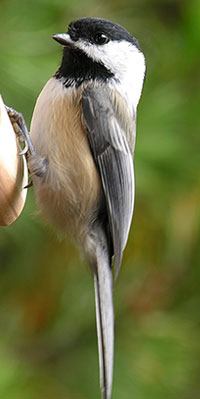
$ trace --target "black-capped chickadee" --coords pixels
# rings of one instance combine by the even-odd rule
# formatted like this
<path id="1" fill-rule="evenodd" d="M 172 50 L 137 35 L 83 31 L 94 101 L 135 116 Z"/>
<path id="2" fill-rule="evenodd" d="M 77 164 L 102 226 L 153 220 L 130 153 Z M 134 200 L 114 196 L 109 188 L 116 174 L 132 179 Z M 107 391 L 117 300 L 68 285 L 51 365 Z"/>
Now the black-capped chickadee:
<path id="1" fill-rule="evenodd" d="M 137 41 L 128 31 L 118 24 L 100 18 L 83 18 L 70 23 L 67 33 L 53 35 L 53 38 L 63 46 L 63 55 L 61 65 L 55 74 L 46 84 L 37 100 L 31 123 L 31 138 L 34 150 L 29 151 L 29 165 L 38 204 L 43 213 L 58 229 L 71 234 L 83 250 L 94 276 L 101 388 L 103 399 L 111 399 L 113 364 L 113 345 L 114 339 L 113 328 L 112 263 L 114 257 L 115 277 L 118 274 L 129 232 L 134 207 L 134 176 L 133 157 L 136 133 L 136 112 L 142 89 L 145 72 L 145 59 Z"/>

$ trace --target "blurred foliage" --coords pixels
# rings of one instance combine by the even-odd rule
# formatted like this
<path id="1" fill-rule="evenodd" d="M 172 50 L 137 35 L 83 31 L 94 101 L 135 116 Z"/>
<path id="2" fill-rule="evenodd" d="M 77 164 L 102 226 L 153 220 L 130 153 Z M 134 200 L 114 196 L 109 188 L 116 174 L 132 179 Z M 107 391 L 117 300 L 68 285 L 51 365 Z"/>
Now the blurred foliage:
<path id="1" fill-rule="evenodd" d="M 51 34 L 66 31 L 69 21 L 82 16 L 99 16 L 121 23 L 137 37 L 146 56 L 147 66 L 147 76 L 138 114 L 137 141 L 135 157 L 136 185 L 136 200 L 133 224 L 127 247 L 124 254 L 123 265 L 115 289 L 116 329 L 116 349 L 113 398 L 162 399 L 196 399 L 200 397 L 200 310 L 200 170 L 199 166 L 200 86 L 199 72 L 200 64 L 200 0 L 129 0 L 91 1 L 83 2 L 79 0 L 0 0 L 0 90 L 6 103 L 21 111 L 29 124 L 36 99 L 42 87 L 58 67 L 62 49 L 51 39 Z M 98 380 L 98 364 L 92 279 L 70 240 L 59 241 L 52 231 L 36 213 L 33 190 L 30 188 L 27 202 L 22 215 L 12 226 L 0 230 L 0 399 L 86 399 L 99 397 Z"/>

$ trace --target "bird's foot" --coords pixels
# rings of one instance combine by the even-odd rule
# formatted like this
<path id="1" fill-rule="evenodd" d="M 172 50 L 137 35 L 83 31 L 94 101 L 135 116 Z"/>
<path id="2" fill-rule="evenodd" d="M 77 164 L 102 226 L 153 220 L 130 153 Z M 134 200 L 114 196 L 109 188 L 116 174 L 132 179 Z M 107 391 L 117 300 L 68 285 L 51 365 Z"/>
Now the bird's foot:
<path id="1" fill-rule="evenodd" d="M 23 144 L 24 146 L 18 155 L 25 155 L 27 159 L 29 168 L 31 175 L 35 175 L 39 177 L 43 177 L 46 173 L 48 168 L 48 160 L 36 153 L 30 137 L 30 135 L 25 122 L 23 115 L 14 109 L 10 107 L 6 106 L 6 109 L 14 130 L 19 142 Z M 30 185 L 26 186 L 29 187 Z"/>
<path id="2" fill-rule="evenodd" d="M 19 154 L 20 155 L 28 154 L 28 151 L 31 155 L 35 154 L 35 151 L 32 143 L 30 137 L 23 115 L 14 109 L 10 107 L 6 106 L 6 109 L 11 122 L 16 135 L 18 139 L 20 144 L 22 143 L 24 145 Z"/>

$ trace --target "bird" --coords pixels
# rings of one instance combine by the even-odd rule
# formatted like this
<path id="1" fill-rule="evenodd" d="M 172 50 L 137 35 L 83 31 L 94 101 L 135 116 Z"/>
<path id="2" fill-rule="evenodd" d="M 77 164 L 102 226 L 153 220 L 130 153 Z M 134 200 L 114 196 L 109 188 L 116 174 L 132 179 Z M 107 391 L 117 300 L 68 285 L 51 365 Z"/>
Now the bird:
<path id="1" fill-rule="evenodd" d="M 134 150 L 135 146 L 137 106 L 142 92 L 146 68 L 145 58 L 136 38 L 119 24 L 100 18 L 85 17 L 71 22 L 66 33 L 54 34 L 53 39 L 63 46 L 61 63 L 54 76 L 50 78 L 42 90 L 36 102 L 31 122 L 28 161 L 38 206 L 44 215 L 57 229 L 65 234 L 70 234 L 83 253 L 92 273 L 94 280 L 101 394 L 101 399 L 111 399 L 113 374 L 114 330 L 113 285 L 118 275 L 124 250 L 127 242 L 133 214 L 135 190 L 134 171 Z"/>

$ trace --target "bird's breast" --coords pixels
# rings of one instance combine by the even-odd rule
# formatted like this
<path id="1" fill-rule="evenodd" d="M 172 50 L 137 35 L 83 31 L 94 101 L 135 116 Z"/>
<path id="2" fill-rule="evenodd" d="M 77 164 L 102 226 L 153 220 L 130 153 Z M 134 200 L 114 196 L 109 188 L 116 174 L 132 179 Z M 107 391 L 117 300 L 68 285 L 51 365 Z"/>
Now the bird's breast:
<path id="1" fill-rule="evenodd" d="M 31 125 L 31 138 L 36 151 L 40 155 L 48 159 L 49 165 L 47 175 L 43 178 L 37 177 L 33 177 L 33 181 L 38 204 L 41 209 L 50 221 L 62 229 L 66 229 L 72 232 L 80 228 L 81 223 L 85 224 L 85 220 L 89 220 L 94 217 L 95 211 L 98 207 L 101 194 L 101 186 L 99 176 L 95 166 L 89 146 L 85 129 L 82 122 L 81 92 L 71 88 L 65 88 L 61 81 L 51 78 L 47 83 L 38 98 L 33 115 Z"/>

